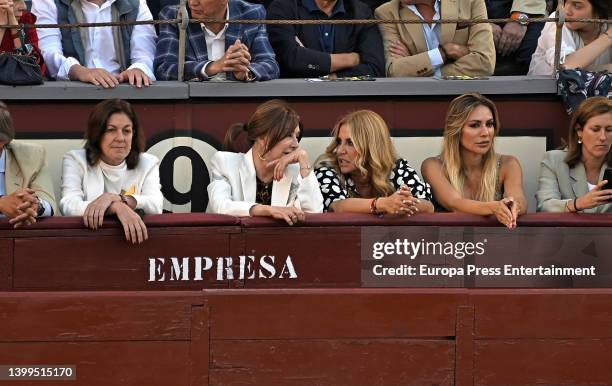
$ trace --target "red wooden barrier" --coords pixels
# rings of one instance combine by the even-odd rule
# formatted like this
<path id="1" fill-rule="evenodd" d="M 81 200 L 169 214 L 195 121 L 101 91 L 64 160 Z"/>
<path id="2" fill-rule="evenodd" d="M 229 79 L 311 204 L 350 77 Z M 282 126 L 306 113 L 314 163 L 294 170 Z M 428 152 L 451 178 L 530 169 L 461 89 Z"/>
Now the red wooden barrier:
<path id="1" fill-rule="evenodd" d="M 76 365 L 77 385 L 395 385 L 607 385 L 612 377 L 608 357 L 612 327 L 612 289 L 575 290 L 393 289 L 341 289 L 243 290 L 206 290 L 202 292 L 114 292 L 38 293 L 4 292 L 0 297 L 0 365 Z M 42 385 L 66 383 L 37 382 Z"/>

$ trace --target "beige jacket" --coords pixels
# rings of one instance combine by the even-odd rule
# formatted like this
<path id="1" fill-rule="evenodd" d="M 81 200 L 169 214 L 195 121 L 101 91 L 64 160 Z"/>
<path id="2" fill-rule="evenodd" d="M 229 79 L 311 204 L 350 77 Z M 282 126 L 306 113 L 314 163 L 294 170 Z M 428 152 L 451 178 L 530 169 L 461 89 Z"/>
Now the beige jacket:
<path id="1" fill-rule="evenodd" d="M 511 12 L 519 12 L 527 14 L 536 15 L 542 15 L 546 14 L 546 0 L 514 0 L 512 5 Z"/>
<path id="2" fill-rule="evenodd" d="M 7 153 L 5 177 L 6 193 L 11 194 L 19 189 L 28 188 L 35 190 L 38 197 L 48 202 L 53 208 L 54 213 L 58 214 L 57 206 L 54 194 L 54 190 L 52 181 L 47 169 L 45 148 L 37 144 L 21 143 L 17 141 L 12 141 L 5 149 Z"/>
<path id="3" fill-rule="evenodd" d="M 431 76 L 435 73 L 427 52 L 428 50 L 422 24 L 379 24 L 385 49 L 386 69 L 387 77 Z M 440 31 L 440 44 L 452 42 L 466 46 L 471 53 L 453 62 L 448 62 L 441 67 L 442 75 L 490 76 L 495 69 L 496 55 L 493 39 L 492 30 L 488 23 L 462 26 L 455 24 L 442 24 Z M 441 5 L 441 19 L 484 19 L 488 17 L 484 0 L 442 0 Z M 376 8 L 375 15 L 377 19 L 408 20 L 420 20 L 418 16 L 408 8 L 401 5 L 400 0 L 392 0 Z M 410 56 L 399 58 L 391 58 L 389 51 L 390 43 L 400 41 L 408 48 Z"/>
<path id="4" fill-rule="evenodd" d="M 537 211 L 542 212 L 564 212 L 567 201 L 588 193 L 588 189 L 586 173 L 583 163 L 579 163 L 571 168 L 564 160 L 567 154 L 567 150 L 553 150 L 546 153 L 541 163 L 541 167 L 539 181 L 539 187 L 536 194 L 537 204 Z M 612 212 L 612 202 L 589 209 L 582 210 L 585 213 L 601 213 Z M 599 182 L 603 179 L 604 170 L 609 166 L 605 162 L 600 171 Z"/>

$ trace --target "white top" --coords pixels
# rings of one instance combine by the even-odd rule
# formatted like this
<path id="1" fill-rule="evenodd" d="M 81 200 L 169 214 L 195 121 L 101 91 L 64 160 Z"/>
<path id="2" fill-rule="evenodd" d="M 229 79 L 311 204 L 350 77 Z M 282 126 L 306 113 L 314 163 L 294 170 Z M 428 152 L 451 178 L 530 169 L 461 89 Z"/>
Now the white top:
<path id="1" fill-rule="evenodd" d="M 425 39 L 428 49 L 428 54 L 431 64 L 435 71 L 434 76 L 441 76 L 441 72 L 440 68 L 444 65 L 443 59 L 439 50 L 440 40 L 440 24 L 435 22 L 430 25 L 426 23 L 422 24 Z M 440 0 L 436 0 L 434 3 L 434 7 L 435 13 L 432 20 L 435 21 L 440 20 Z M 414 4 L 406 6 L 418 17 L 422 20 L 425 20 Z"/>
<path id="2" fill-rule="evenodd" d="M 587 182 L 588 190 L 591 191 L 597 186 L 594 184 L 590 184 L 592 183 Z"/>
<path id="3" fill-rule="evenodd" d="M 536 50 L 532 56 L 528 75 L 552 75 L 554 71 L 556 23 L 546 23 L 538 40 L 538 44 Z M 567 56 L 584 47 L 584 43 L 577 32 L 570 30 L 565 24 L 562 28 L 562 38 L 560 54 L 560 63 L 564 63 Z M 612 63 L 612 47 L 601 55 L 589 66 L 584 70 L 591 70 L 597 66 Z M 555 18 L 555 12 L 549 16 Z"/>
<path id="4" fill-rule="evenodd" d="M 136 209 L 142 209 L 147 214 L 162 214 L 163 198 L 161 190 L 157 157 L 146 153 L 141 153 L 137 166 L 133 169 L 127 169 L 126 165 L 115 167 L 100 162 L 91 167 L 86 160 L 86 153 L 84 149 L 68 151 L 63 157 L 63 165 L 60 208 L 63 214 L 69 216 L 81 216 L 89 204 L 105 192 L 118 194 L 122 192 L 133 197 L 137 203 Z"/>
<path id="5" fill-rule="evenodd" d="M 202 22 L 201 27 L 203 31 L 205 38 L 209 62 L 205 64 L 201 71 L 202 75 L 205 79 L 210 77 L 207 76 L 206 69 L 211 63 L 210 61 L 216 61 L 225 55 L 225 43 L 226 31 L 229 25 L 226 23 L 221 31 L 217 35 L 206 27 Z M 222 71 L 209 78 L 218 80 L 225 80 L 226 78 L 225 72 Z M 226 17 L 229 21 L 229 7 L 227 6 Z"/>
<path id="6" fill-rule="evenodd" d="M 256 204 L 256 196 L 257 182 L 252 150 L 248 150 L 247 154 L 219 151 L 211 158 L 211 181 L 207 188 L 209 199 L 207 212 L 239 216 L 249 216 L 250 208 Z M 272 185 L 271 206 L 295 206 L 306 212 L 322 213 L 323 209 L 323 200 L 318 181 L 312 170 L 307 177 L 301 178 L 299 163 L 288 165 L 282 179 L 278 181 L 273 181 Z"/>
<path id="7" fill-rule="evenodd" d="M 88 35 L 89 39 L 87 52 L 85 53 L 86 63 L 79 63 L 76 58 L 63 56 L 60 28 L 45 28 L 37 29 L 39 44 L 46 65 L 50 75 L 59 80 L 69 80 L 69 72 L 71 67 L 76 64 L 80 64 L 88 68 L 102 68 L 114 74 L 118 74 L 121 70 L 115 51 L 112 27 L 98 27 L 89 29 Z M 152 70 L 153 60 L 155 55 L 156 35 L 153 25 L 136 25 L 133 29 L 130 45 L 131 49 L 131 64 L 129 69 L 135 68 L 143 71 L 150 79 L 155 80 L 154 74 Z M 111 5 L 117 0 L 108 0 L 100 6 L 85 0 L 81 0 L 85 21 L 89 23 L 111 22 Z M 54 24 L 58 22 L 57 8 L 54 0 L 34 0 L 32 4 L 32 11 L 37 17 L 37 24 Z M 140 0 L 137 21 L 152 20 L 152 16 L 145 0 Z"/>

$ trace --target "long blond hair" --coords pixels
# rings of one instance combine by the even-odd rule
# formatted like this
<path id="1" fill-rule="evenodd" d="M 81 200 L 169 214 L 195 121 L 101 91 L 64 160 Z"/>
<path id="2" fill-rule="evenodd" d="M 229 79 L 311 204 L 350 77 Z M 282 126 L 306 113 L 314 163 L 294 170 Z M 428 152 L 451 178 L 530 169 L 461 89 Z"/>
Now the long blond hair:
<path id="1" fill-rule="evenodd" d="M 498 181 L 497 155 L 494 148 L 494 141 L 498 134 L 500 127 L 498 113 L 495 104 L 489 99 L 478 93 L 468 93 L 455 98 L 450 104 L 446 117 L 446 122 L 444 131 L 443 146 L 441 157 L 444 173 L 453 187 L 463 195 L 463 190 L 466 179 L 465 169 L 461 156 L 461 136 L 462 130 L 472 112 L 479 106 L 485 106 L 492 112 L 495 129 L 491 145 L 487 153 L 483 156 L 482 167 L 482 182 L 476 195 L 475 199 L 482 202 L 494 201 Z"/>
<path id="2" fill-rule="evenodd" d="M 323 154 L 316 161 L 317 166 L 326 166 L 335 169 L 340 178 L 343 185 L 345 185 L 345 181 L 340 171 L 337 160 L 336 151 L 337 145 L 336 141 L 339 133 L 340 127 L 344 125 L 349 129 L 351 139 L 358 154 L 356 162 L 356 166 L 362 176 L 369 181 L 376 196 L 387 196 L 392 194 L 395 190 L 389 179 L 390 174 L 395 164 L 397 153 L 392 143 L 388 127 L 380 115 L 370 110 L 359 110 L 343 116 L 335 125 L 331 134 L 334 138 Z"/>

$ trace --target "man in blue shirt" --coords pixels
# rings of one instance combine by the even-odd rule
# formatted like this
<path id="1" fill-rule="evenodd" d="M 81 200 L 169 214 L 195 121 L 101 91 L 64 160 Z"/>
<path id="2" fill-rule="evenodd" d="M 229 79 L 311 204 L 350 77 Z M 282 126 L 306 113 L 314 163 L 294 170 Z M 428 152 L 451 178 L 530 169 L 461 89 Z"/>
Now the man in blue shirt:
<path id="1" fill-rule="evenodd" d="M 380 33 L 375 25 L 326 24 L 328 25 L 269 25 L 270 40 L 275 51 L 281 68 L 281 77 L 316 77 L 326 75 L 341 77 L 368 75 L 375 77 L 384 76 L 384 55 Z M 369 19 L 373 17 L 371 10 L 359 0 L 276 0 L 270 4 L 268 12 L 269 19 L 287 19 L 291 20 L 316 19 L 322 20 L 339 19 Z"/>

